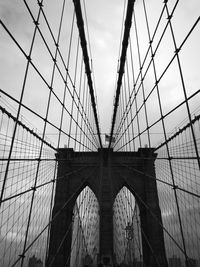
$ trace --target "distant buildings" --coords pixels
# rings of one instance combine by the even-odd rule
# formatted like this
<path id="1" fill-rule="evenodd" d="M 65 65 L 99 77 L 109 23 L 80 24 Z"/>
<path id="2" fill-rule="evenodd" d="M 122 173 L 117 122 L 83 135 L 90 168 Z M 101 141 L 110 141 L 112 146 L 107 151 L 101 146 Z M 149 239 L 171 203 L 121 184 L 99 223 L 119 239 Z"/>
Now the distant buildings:
<path id="1" fill-rule="evenodd" d="M 173 256 L 172 258 L 169 258 L 169 267 L 182 267 L 183 265 L 181 263 L 181 259 L 174 255 Z M 198 262 L 197 260 L 190 258 L 188 260 L 188 267 L 199 267 Z"/>
<path id="2" fill-rule="evenodd" d="M 169 258 L 169 267 L 182 267 L 181 260 L 181 259 L 174 255 L 173 254 L 172 258 Z"/>
<path id="3" fill-rule="evenodd" d="M 140 261 L 135 261 L 134 263 L 134 267 L 142 267 L 143 265 L 144 264 Z"/>
<path id="4" fill-rule="evenodd" d="M 36 258 L 34 255 L 29 259 L 29 262 L 28 267 L 43 267 L 43 264 L 41 260 Z"/>
<path id="5" fill-rule="evenodd" d="M 188 267 L 199 267 L 198 262 L 197 260 L 193 259 L 189 259 L 188 262 Z"/>

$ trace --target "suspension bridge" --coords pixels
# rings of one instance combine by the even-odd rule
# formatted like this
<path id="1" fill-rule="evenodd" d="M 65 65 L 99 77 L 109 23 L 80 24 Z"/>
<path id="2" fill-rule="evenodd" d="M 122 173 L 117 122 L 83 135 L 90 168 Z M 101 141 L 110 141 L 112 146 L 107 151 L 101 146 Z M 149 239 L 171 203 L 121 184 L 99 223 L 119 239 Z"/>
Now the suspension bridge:
<path id="1" fill-rule="evenodd" d="M 101 129 L 107 119 L 107 111 L 101 117 L 103 103 L 98 101 L 101 88 L 96 88 L 95 63 L 91 54 L 95 48 L 91 36 L 92 23 L 88 15 L 93 2 L 76 0 L 48 1 L 39 0 L 29 1 L 25 0 L 11 1 L 3 0 L 0 4 L 0 30 L 1 34 L 0 55 L 1 60 L 0 73 L 0 230 L 0 266 L 51 267 L 118 266 L 141 267 L 200 267 L 200 261 L 200 97 L 199 54 L 200 38 L 200 21 L 198 0 L 189 1 L 167 0 L 161 1 L 129 0 L 120 2 L 121 25 L 118 29 L 119 52 L 116 61 L 116 79 L 113 85 L 114 99 L 109 105 L 112 109 L 110 124 Z M 120 4 L 111 0 L 113 7 L 109 12 L 110 20 L 114 19 L 115 6 Z M 99 56 L 106 62 L 106 58 L 103 54 Z"/>

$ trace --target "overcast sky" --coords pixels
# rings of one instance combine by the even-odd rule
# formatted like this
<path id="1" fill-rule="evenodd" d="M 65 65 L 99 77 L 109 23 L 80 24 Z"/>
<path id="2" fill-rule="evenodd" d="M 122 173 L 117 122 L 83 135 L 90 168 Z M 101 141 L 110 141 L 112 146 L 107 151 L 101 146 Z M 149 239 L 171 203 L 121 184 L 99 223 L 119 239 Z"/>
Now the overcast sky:
<path id="1" fill-rule="evenodd" d="M 124 1 L 120 0 L 85 0 L 93 64 L 93 70 L 95 77 L 101 130 L 108 133 L 110 130 L 113 107 L 113 100 L 116 88 L 115 84 L 120 43 L 120 37 L 123 13 Z M 18 99 L 21 91 L 26 65 L 26 60 L 22 54 L 3 28 L 4 27 L 0 26 L 0 88 Z M 34 28 L 32 20 L 28 13 L 23 1 L 17 0 L 0 0 L 0 16 L 2 20 L 20 44 L 24 50 L 28 53 Z M 198 24 L 183 48 L 180 52 L 180 57 L 188 96 L 200 88 L 200 55 L 199 51 L 200 45 L 200 25 Z M 177 44 L 179 46 L 199 16 L 200 8 L 200 0 L 181 0 L 179 3 L 172 21 L 174 27 Z M 177 64 L 174 63 L 160 85 L 162 104 L 164 113 L 168 111 L 180 103 L 183 99 L 182 87 L 180 81 L 180 76 L 177 70 Z M 41 81 L 31 67 L 29 73 L 23 102 L 43 116 L 44 116 L 47 102 L 48 90 Z M 33 60 L 49 83 L 52 70 L 52 61 L 47 54 L 43 44 L 37 35 L 35 46 L 33 52 Z M 160 75 L 174 53 L 174 49 L 171 37 L 168 31 L 155 59 L 158 75 Z M 44 3 L 44 9 L 54 33 L 57 33 L 62 1 L 46 0 Z M 139 36 L 142 60 L 149 45 L 142 13 L 142 0 L 137 0 L 135 4 L 137 21 L 139 26 Z M 72 0 L 66 0 L 67 8 L 65 12 L 63 31 L 62 31 L 60 48 L 66 60 L 67 57 L 66 43 L 69 42 L 69 33 L 73 11 Z M 149 0 L 146 1 L 150 23 L 150 29 L 151 35 L 155 27 L 158 17 L 163 6 L 163 1 Z M 180 121 L 186 117 L 186 109 L 184 108 L 173 114 L 173 118 L 165 119 L 167 130 L 171 131 Z M 58 119 L 57 115 L 60 114 L 60 105 L 54 100 L 50 114 L 53 123 L 58 124 Z M 156 101 L 153 97 L 148 107 L 149 115 L 149 119 L 153 122 L 158 114 L 156 107 Z M 22 114 L 28 117 L 29 121 L 34 125 L 41 130 L 43 121 L 22 110 Z M 52 50 L 55 51 L 55 47 L 48 32 L 43 19 L 41 19 L 40 26 Z M 149 73 L 145 82 L 145 90 L 151 88 L 155 82 L 153 73 Z M 38 10 L 37 0 L 27 0 L 33 14 L 36 17 Z M 199 95 L 189 102 L 192 111 L 199 106 L 200 100 Z M 62 93 L 59 90 L 63 85 L 57 76 L 55 83 L 55 88 L 62 97 Z M 172 213 L 168 210 L 171 208 L 169 204 L 165 211 L 164 217 L 171 219 Z M 159 29 L 159 37 L 167 20 L 166 13 Z M 139 70 L 136 52 L 133 54 L 136 66 L 136 74 Z M 167 2 L 171 11 L 176 0 L 171 0 Z M 14 231 L 8 237 L 11 241 L 15 235 Z M 136 42 L 132 31 L 132 43 Z M 17 107 L 14 102 L 10 102 L 12 106 Z M 154 129 L 159 133 L 160 127 Z M 52 129 L 47 129 L 47 131 L 52 131 Z"/>
<path id="2" fill-rule="evenodd" d="M 100 118 L 102 127 L 102 131 L 109 131 L 113 106 L 114 87 L 117 69 L 117 63 L 119 48 L 121 27 L 122 23 L 122 17 L 124 2 L 120 0 L 114 1 L 91 1 L 86 1 L 86 6 L 93 63 L 98 99 L 98 105 L 100 112 Z M 1 62 L 0 71 L 1 76 L 0 87 L 7 92 L 18 98 L 24 75 L 25 62 L 24 57 L 8 36 L 6 32 L 1 28 L 0 34 L 1 38 L 0 49 L 0 58 Z M 30 46 L 30 42 L 33 30 L 33 24 L 22 1 L 4 0 L 0 2 L 0 15 L 3 21 L 18 41 L 24 50 L 28 51 Z M 38 42 L 33 53 L 36 63 L 47 77 L 51 70 L 51 66 L 43 50 L 43 45 Z M 58 27 L 59 17 L 54 15 L 61 13 L 61 4 L 56 6 L 54 1 L 48 1 L 48 5 L 44 3 L 44 9 L 55 34 Z M 37 102 L 38 92 L 37 88 L 42 84 L 35 78 L 34 82 L 35 86 L 27 82 L 29 90 L 28 97 L 24 97 L 26 103 L 31 107 L 31 102 Z M 69 26 L 64 20 L 64 28 L 68 33 L 71 25 L 72 11 L 72 1 L 67 1 L 68 6 L 66 13 L 69 17 Z M 34 1 L 29 1 L 29 4 L 32 9 L 34 15 L 36 16 L 38 8 Z M 40 26 L 44 33 L 47 32 L 46 27 L 43 27 L 43 19 Z M 47 33 L 47 41 L 52 44 Z M 41 112 L 42 107 L 34 107 Z M 46 95 L 40 89 L 40 95 Z M 66 48 L 63 48 L 63 54 L 66 53 Z M 85 30 L 86 32 L 86 23 Z"/>
<path id="3" fill-rule="evenodd" d="M 88 0 L 85 1 L 92 54 L 93 64 L 93 69 L 95 77 L 101 128 L 102 132 L 110 132 L 110 127 L 113 108 L 113 101 L 115 90 L 115 85 L 120 42 L 120 38 L 124 1 L 120 0 Z M 1 40 L 0 47 L 0 58 L 1 62 L 0 69 L 0 87 L 18 98 L 21 89 L 26 61 L 6 32 L 1 27 L 0 36 Z M 22 1 L 2 0 L 0 3 L 0 15 L 3 21 L 19 42 L 24 49 L 28 52 L 30 45 L 30 41 L 33 30 L 33 24 Z M 194 52 L 199 50 L 200 29 L 198 24 L 195 30 L 182 53 L 180 53 L 188 95 L 199 89 L 199 71 L 198 73 L 200 58 L 199 53 Z M 173 21 L 178 46 L 180 44 L 199 15 L 200 3 L 198 0 L 193 0 L 189 1 L 181 1 L 176 11 Z M 170 101 L 163 101 L 163 108 L 173 107 L 182 100 L 180 90 L 181 86 L 179 77 L 172 67 L 168 75 L 161 85 L 164 99 L 170 99 Z M 148 46 L 148 42 L 142 12 L 142 1 L 136 1 L 135 5 L 138 24 L 140 27 L 139 37 L 141 45 L 141 54 L 143 58 Z M 166 39 L 161 47 L 156 63 L 159 75 L 163 70 L 174 50 L 171 42 L 166 34 Z M 61 3 L 55 5 L 55 1 L 44 1 L 44 8 L 54 33 L 57 30 L 59 19 L 55 14 L 60 14 L 61 7 Z M 163 5 L 162 1 L 151 0 L 147 2 L 148 15 L 151 22 L 150 27 L 151 34 L 154 29 Z M 51 67 L 44 54 L 41 42 L 38 42 L 33 54 L 39 67 L 43 70 L 43 74 L 47 77 Z M 38 93 L 37 88 L 42 86 L 40 82 L 35 79 L 34 75 L 29 75 L 34 81 L 27 85 L 29 88 L 27 96 L 25 94 L 24 101 L 31 106 L 33 102 L 37 103 L 38 99 Z M 38 8 L 36 1 L 28 1 L 34 15 L 36 16 Z M 66 13 L 71 20 L 73 4 L 69 0 L 66 2 L 68 6 Z M 44 105 L 38 105 L 33 107 L 43 113 Z M 169 9 L 171 10 L 175 1 L 169 1 Z M 148 81 L 153 82 L 154 77 L 149 74 Z M 41 20 L 41 28 L 45 34 L 46 29 L 43 25 Z M 45 94 L 41 89 L 39 94 L 45 96 Z M 49 36 L 45 35 L 50 44 L 51 42 Z M 135 41 L 133 33 L 132 35 L 133 42 Z"/>

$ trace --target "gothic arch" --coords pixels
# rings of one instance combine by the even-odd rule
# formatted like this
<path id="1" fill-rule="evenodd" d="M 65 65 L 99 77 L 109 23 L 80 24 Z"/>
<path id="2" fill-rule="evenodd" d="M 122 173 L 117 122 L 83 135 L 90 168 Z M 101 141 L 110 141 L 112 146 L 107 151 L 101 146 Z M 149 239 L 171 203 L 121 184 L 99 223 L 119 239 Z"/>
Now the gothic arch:
<path id="1" fill-rule="evenodd" d="M 67 201 L 67 205 L 60 216 L 58 220 L 52 223 L 50 239 L 49 254 L 49 260 L 56 255 L 56 248 L 60 244 L 67 229 L 71 231 L 70 226 L 72 221 L 73 207 L 78 196 L 85 186 L 89 186 L 96 196 L 98 200 L 100 207 L 100 259 L 105 256 L 113 257 L 113 226 L 112 207 L 115 199 L 121 188 L 125 185 L 134 196 L 139 206 L 141 226 L 143 230 L 142 242 L 144 262 L 151 267 L 161 266 L 166 267 L 167 263 L 165 252 L 161 214 L 159 206 L 156 183 L 156 179 L 150 179 L 149 176 L 155 177 L 154 161 L 156 156 L 151 148 L 141 148 L 136 152 L 113 152 L 112 149 L 101 149 L 97 152 L 75 152 L 71 149 L 60 149 L 58 155 L 59 160 L 58 171 L 58 177 L 64 177 L 62 183 L 57 182 L 53 216 L 59 211 L 63 204 Z M 54 262 L 55 267 L 64 265 L 71 250 L 71 240 L 72 232 L 63 243 L 62 249 Z M 154 255 L 152 255 L 152 248 L 156 255 L 156 260 Z M 146 208 L 148 204 L 150 209 Z"/>

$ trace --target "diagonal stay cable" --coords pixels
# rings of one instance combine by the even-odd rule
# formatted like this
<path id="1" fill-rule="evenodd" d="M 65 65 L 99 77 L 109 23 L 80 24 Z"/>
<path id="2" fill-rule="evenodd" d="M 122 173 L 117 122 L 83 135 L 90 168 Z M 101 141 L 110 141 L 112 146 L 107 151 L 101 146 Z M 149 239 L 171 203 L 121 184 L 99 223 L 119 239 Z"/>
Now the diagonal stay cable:
<path id="1" fill-rule="evenodd" d="M 130 97 L 127 103 L 126 108 L 119 124 L 118 128 L 116 132 L 117 133 L 120 131 L 121 125 L 125 119 L 124 116 L 130 111 L 132 104 L 131 105 L 131 100 L 134 94 L 137 95 L 138 93 L 138 89 L 136 93 L 135 90 L 135 88 L 138 81 L 139 77 L 141 74 L 141 70 L 142 70 L 147 59 L 148 54 L 150 50 L 151 45 L 150 43 L 148 47 L 142 63 L 141 68 L 136 79 L 134 76 L 134 85 L 130 95 Z M 153 35 L 151 39 L 151 43 L 154 41 L 155 37 L 156 34 L 159 26 L 161 22 L 161 20 L 163 16 L 164 10 L 164 6 L 163 8 L 160 15 L 154 31 Z M 133 68 L 133 56 L 131 40 L 130 41 L 130 48 L 131 58 L 132 72 L 134 71 Z M 156 51 L 159 45 L 160 45 L 160 41 L 159 41 L 156 49 Z M 143 76 L 144 79 L 146 75 L 146 70 Z M 149 63 L 150 65 L 152 60 L 152 58 Z M 167 28 L 167 23 L 165 28 Z M 135 101 L 135 96 L 134 99 Z M 162 35 L 161 37 L 163 37 Z M 129 106 L 130 104 L 130 108 Z M 140 86 L 139 87 L 140 89 Z"/>
<path id="2" fill-rule="evenodd" d="M 67 113 L 70 117 L 71 116 L 74 122 L 79 128 L 82 133 L 85 134 L 81 128 L 78 124 L 75 119 L 70 113 L 70 112 L 67 108 L 62 102 L 54 90 L 54 88 L 50 86 L 50 85 L 32 60 L 30 56 L 27 54 L 26 53 L 10 31 L 9 30 L 2 20 L 0 20 L 0 23 L 11 38 L 30 64 L 39 76 L 44 83 L 55 97 Z M 0 88 L 0 92 L 12 99 L 16 102 L 18 102 L 20 105 L 21 106 L 24 104 L 19 101 L 15 101 L 17 100 L 15 99 L 3 90 L 1 89 Z M 94 147 L 96 147 L 96 144 L 94 144 L 91 139 L 90 142 L 93 143 Z M 36 113 L 33 110 L 29 109 L 32 113 Z M 75 103 L 78 109 L 79 109 L 77 104 L 75 100 L 74 104 Z M 85 121 L 85 118 L 83 116 L 83 114 L 80 115 L 82 116 L 84 121 Z M 69 90 L 71 96 L 72 98 L 72 92 Z M 89 139 L 90 139 L 88 136 L 86 137 Z M 64 78 L 63 81 L 65 82 Z M 42 119 L 44 120 L 43 116 Z M 49 123 L 51 122 L 46 121 Z M 55 125 L 52 126 L 55 127 Z M 27 108 L 26 106 L 25 108 Z M 47 120 L 46 118 L 45 120 Z M 37 28 L 38 30 L 38 27 Z"/>
<path id="3" fill-rule="evenodd" d="M 128 182 L 126 177 L 124 177 L 119 171 L 119 174 L 122 178 L 128 185 L 137 197 L 145 207 L 151 214 L 158 223 L 166 233 L 173 241 L 175 244 L 180 250 L 184 255 L 185 253 L 184 249 L 182 249 L 182 248 L 174 238 L 169 232 L 162 224 L 155 214 L 153 213 L 155 212 L 152 212 L 150 207 L 144 202 L 134 189 Z"/>
<path id="4" fill-rule="evenodd" d="M 22 128 L 27 129 L 25 130 L 34 136 L 41 141 L 45 143 L 44 144 L 48 146 L 54 150 L 56 151 L 58 150 L 47 141 L 46 140 L 41 138 L 37 133 L 30 129 L 16 117 L 14 116 L 10 113 L 4 108 L 0 105 L 0 111 L 4 114 L 5 114 L 14 121 L 17 122 L 18 125 L 22 126 Z"/>
<path id="5" fill-rule="evenodd" d="M 180 45 L 175 52 L 175 53 L 169 62 L 161 75 L 157 80 L 155 84 L 148 95 L 146 97 L 145 101 L 147 101 L 150 96 L 153 92 L 168 69 L 173 62 L 176 57 L 176 56 L 180 51 L 187 40 L 198 24 L 200 20 L 200 17 L 198 17 L 196 21 L 194 23 L 192 27 Z M 156 47 L 150 60 L 147 68 L 143 76 L 143 80 L 145 78 L 149 68 L 153 61 L 153 59 L 157 51 L 166 30 L 169 24 L 169 22 L 167 22 L 162 34 Z M 121 121 L 118 127 L 116 134 L 116 136 L 118 135 L 121 128 L 125 119 L 125 118 L 122 117 Z M 129 105 L 132 106 L 134 101 L 135 100 L 140 88 L 141 84 L 140 85 L 136 92 L 131 104 Z M 129 113 L 130 109 L 130 106 L 129 108 L 129 109 L 124 111 L 124 116 Z M 128 126 L 125 130 L 126 133 L 128 127 L 130 127 L 131 122 L 132 124 L 132 119 L 130 123 Z M 142 64 L 142 69 L 143 67 L 146 59 L 146 55 L 145 58 Z M 144 102 L 139 109 L 138 112 L 139 114 L 139 112 L 144 105 Z M 171 18 L 173 15 L 174 9 L 170 15 Z M 138 80 L 139 79 L 137 78 L 135 82 L 135 86 L 136 84 Z M 149 47 L 146 54 L 147 55 L 150 48 L 151 47 Z M 118 140 L 116 144 L 115 142 L 115 146 L 120 141 Z M 153 42 L 153 38 L 152 38 L 150 42 Z M 140 73 L 139 71 L 138 78 L 139 77 Z M 133 90 L 132 93 L 133 95 Z"/>
<path id="6" fill-rule="evenodd" d="M 85 166 L 80 168 L 75 171 L 71 171 L 62 175 L 57 177 L 58 178 L 52 179 L 44 183 L 40 184 L 36 186 L 33 186 L 28 189 L 16 194 L 15 192 L 15 194 L 5 198 L 0 201 L 0 203 L 2 203 L 12 199 L 15 198 L 19 197 L 29 192 L 34 191 L 35 191 L 40 188 L 50 184 L 53 183 L 57 182 L 64 181 L 65 177 L 70 175 L 75 174 L 82 171 L 84 169 L 88 167 Z"/>
<path id="7" fill-rule="evenodd" d="M 69 233 L 72 226 L 72 222 L 73 224 L 72 220 L 71 222 L 62 239 L 57 249 L 55 254 L 54 254 L 52 259 L 51 260 L 51 261 L 48 265 L 48 267 L 54 266 L 53 265 L 55 260 L 65 241 L 67 237 L 68 233 Z M 70 257 L 70 254 L 67 260 L 67 263 Z M 73 243 L 72 250 L 74 245 Z"/>
<path id="8" fill-rule="evenodd" d="M 190 191 L 178 186 L 179 185 L 174 185 L 168 182 L 167 182 L 155 177 L 155 176 L 150 175 L 142 171 L 140 171 L 135 168 L 128 166 L 124 164 L 118 163 L 120 165 L 123 167 L 124 167 L 130 170 L 131 171 L 135 172 L 139 174 L 145 175 L 145 177 L 156 180 L 157 181 L 161 183 L 169 186 L 173 189 L 179 190 L 189 194 L 195 197 L 200 198 L 200 195 L 194 193 Z"/>
<path id="9" fill-rule="evenodd" d="M 39 118 L 43 120 L 45 119 L 38 113 L 32 109 L 30 108 L 26 105 L 22 103 L 21 102 L 21 106 Z M 47 123 L 53 127 L 55 129 L 59 131 L 63 134 L 67 136 L 69 136 L 69 134 L 65 131 L 61 129 L 62 130 L 58 129 L 60 128 L 54 124 L 47 119 L 46 118 Z M 15 98 L 9 94 L 4 91 L 5 90 L 0 89 L 0 93 L 4 94 L 6 96 L 14 101 L 15 103 L 19 104 L 20 102 Z M 90 150 L 91 152 L 92 150 L 84 144 L 79 141 L 72 136 L 71 135 L 71 139 L 72 139 L 77 142 L 81 144 L 84 147 Z M 79 126 L 77 122 L 76 121 L 76 125 L 80 128 L 80 124 Z M 83 132 L 82 128 L 81 131 Z M 96 148 L 96 145 L 95 146 Z"/>
<path id="10" fill-rule="evenodd" d="M 187 100 L 184 100 L 181 102 L 176 106 L 170 110 L 161 117 L 159 118 L 150 125 L 149 124 L 149 129 L 151 128 L 161 121 L 167 117 L 180 107 L 185 104 L 186 101 L 188 101 L 200 93 L 200 89 L 199 89 L 196 91 L 187 98 Z M 146 129 L 145 129 L 139 133 L 128 141 L 127 144 L 131 142 L 137 138 L 138 137 L 145 133 Z M 130 122 L 128 126 L 129 127 L 135 118 L 136 116 L 136 114 Z M 143 103 L 140 108 L 139 108 L 137 113 L 140 113 L 138 112 L 142 109 Z M 124 144 L 124 145 L 120 147 L 117 151 L 123 148 L 126 144 Z M 118 139 L 116 143 L 115 142 L 115 147 L 116 145 L 119 141 Z M 125 131 L 126 132 L 128 128 L 126 128 Z"/>
<path id="11" fill-rule="evenodd" d="M 19 255 L 19 258 L 13 263 L 11 267 L 17 266 L 16 265 L 25 254 L 33 245 L 38 239 L 52 223 L 57 218 L 70 202 L 76 195 L 81 189 L 84 185 L 91 177 L 94 173 L 95 173 L 96 169 L 95 167 L 90 173 L 83 181 L 77 189 L 66 201 L 62 206 L 60 209 L 53 217 L 43 229 L 33 240 L 25 249 L 24 251 L 24 255 Z"/>

